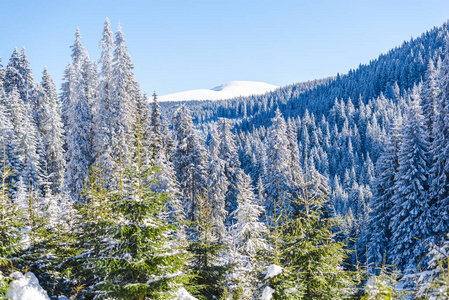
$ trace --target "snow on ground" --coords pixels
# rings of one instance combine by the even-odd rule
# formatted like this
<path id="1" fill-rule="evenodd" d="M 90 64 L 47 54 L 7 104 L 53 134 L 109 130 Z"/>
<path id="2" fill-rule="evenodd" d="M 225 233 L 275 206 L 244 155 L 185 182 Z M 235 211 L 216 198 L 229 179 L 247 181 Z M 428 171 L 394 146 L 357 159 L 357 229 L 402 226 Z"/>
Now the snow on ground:
<path id="1" fill-rule="evenodd" d="M 272 294 L 273 294 L 275 290 L 268 286 L 266 286 L 263 291 L 261 298 L 261 300 L 270 300 L 272 298 Z"/>
<path id="2" fill-rule="evenodd" d="M 12 272 L 11 277 L 15 279 L 9 283 L 8 291 L 5 296 L 7 299 L 16 300 L 51 300 L 48 296 L 46 291 L 39 285 L 39 282 L 35 275 L 31 272 L 29 272 L 25 275 L 17 271 L 13 273 Z"/>
<path id="3" fill-rule="evenodd" d="M 177 300 L 198 300 L 198 299 L 190 295 L 185 288 L 180 288 L 178 292 Z"/>
<path id="4" fill-rule="evenodd" d="M 259 95 L 267 92 L 272 91 L 278 88 L 277 86 L 262 82 L 244 81 L 232 81 L 216 87 L 209 90 L 205 89 L 200 89 L 159 96 L 158 99 L 160 102 L 175 101 L 198 100 L 214 100 L 229 99 L 241 96 Z"/>
<path id="5" fill-rule="evenodd" d="M 277 265 L 273 264 L 267 267 L 265 279 L 271 278 L 276 276 L 280 274 L 282 272 L 283 268 Z"/>

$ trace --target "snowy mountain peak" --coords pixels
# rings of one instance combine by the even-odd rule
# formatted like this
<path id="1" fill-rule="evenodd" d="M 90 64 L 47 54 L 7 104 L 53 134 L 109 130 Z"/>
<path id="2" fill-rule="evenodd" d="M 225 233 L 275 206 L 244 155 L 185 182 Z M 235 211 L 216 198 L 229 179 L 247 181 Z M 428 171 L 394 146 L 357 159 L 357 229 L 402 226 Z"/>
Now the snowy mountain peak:
<path id="1" fill-rule="evenodd" d="M 246 81 L 231 81 L 210 89 L 200 89 L 170 94 L 158 97 L 160 102 L 169 101 L 205 100 L 214 100 L 229 99 L 241 96 L 259 95 L 279 88 L 277 86 L 262 82 Z"/>

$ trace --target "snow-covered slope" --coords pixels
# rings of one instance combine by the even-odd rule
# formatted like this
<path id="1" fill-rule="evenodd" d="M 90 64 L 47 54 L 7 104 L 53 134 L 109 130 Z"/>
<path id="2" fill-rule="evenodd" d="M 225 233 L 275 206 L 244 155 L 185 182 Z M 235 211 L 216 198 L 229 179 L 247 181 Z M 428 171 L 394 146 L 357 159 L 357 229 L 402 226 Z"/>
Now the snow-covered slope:
<path id="1" fill-rule="evenodd" d="M 278 88 L 278 86 L 273 85 L 261 82 L 245 81 L 232 81 L 216 87 L 209 90 L 205 89 L 201 89 L 193 90 L 171 94 L 165 95 L 158 97 L 159 102 L 170 101 L 201 100 L 217 100 L 234 98 L 239 96 L 243 96 L 256 95 L 263 94 L 267 92 L 272 91 Z"/>

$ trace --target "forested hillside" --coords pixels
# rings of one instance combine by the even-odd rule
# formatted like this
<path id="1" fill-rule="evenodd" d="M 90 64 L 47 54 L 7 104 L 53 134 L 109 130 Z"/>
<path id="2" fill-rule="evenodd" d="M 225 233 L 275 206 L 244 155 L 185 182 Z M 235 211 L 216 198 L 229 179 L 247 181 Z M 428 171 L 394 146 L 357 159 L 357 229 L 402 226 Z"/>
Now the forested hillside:
<path id="1" fill-rule="evenodd" d="M 77 28 L 61 87 L 56 87 L 47 69 L 35 80 L 25 49 L 15 49 L 5 67 L 0 64 L 0 160 L 2 164 L 0 200 L 0 299 L 18 294 L 17 283 L 22 273 L 33 271 L 45 291 L 39 291 L 41 299 L 57 299 L 60 295 L 73 299 L 193 299 L 186 290 L 199 299 L 373 299 L 384 292 L 399 298 L 405 290 L 426 297 L 447 293 L 447 234 L 449 230 L 449 55 L 448 24 L 436 28 L 343 75 L 283 87 L 264 95 L 211 102 L 159 103 L 156 92 L 150 97 L 142 92 L 134 76 L 133 65 L 121 26 L 114 34 L 107 19 L 100 42 L 101 54 L 98 61 L 91 60 Z"/>

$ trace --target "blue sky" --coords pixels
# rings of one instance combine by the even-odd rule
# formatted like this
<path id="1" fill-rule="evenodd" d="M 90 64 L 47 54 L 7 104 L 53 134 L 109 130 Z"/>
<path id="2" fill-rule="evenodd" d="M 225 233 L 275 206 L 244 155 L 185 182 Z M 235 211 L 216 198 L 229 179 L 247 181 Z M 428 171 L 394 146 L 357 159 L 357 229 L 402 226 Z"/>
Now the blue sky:
<path id="1" fill-rule="evenodd" d="M 192 89 L 210 88 L 232 80 L 261 81 L 278 85 L 284 85 L 344 73 L 362 63 L 366 63 L 412 37 L 416 37 L 435 26 L 441 26 L 449 17 L 449 0 L 392 0 L 388 1 L 342 0 L 280 0 L 276 1 L 252 0 L 195 1 L 185 0 L 136 1 L 94 0 L 62 1 L 0 0 L 0 56 L 5 67 L 14 48 L 25 46 L 36 79 L 40 79 L 43 68 L 47 66 L 55 81 L 59 86 L 66 65 L 70 59 L 70 46 L 73 42 L 76 27 L 80 27 L 84 44 L 92 59 L 99 59 L 99 42 L 105 17 L 109 18 L 114 30 L 119 20 L 127 39 L 127 45 L 135 66 L 136 77 L 144 91 L 151 92 L 156 89 L 160 95 Z"/>

